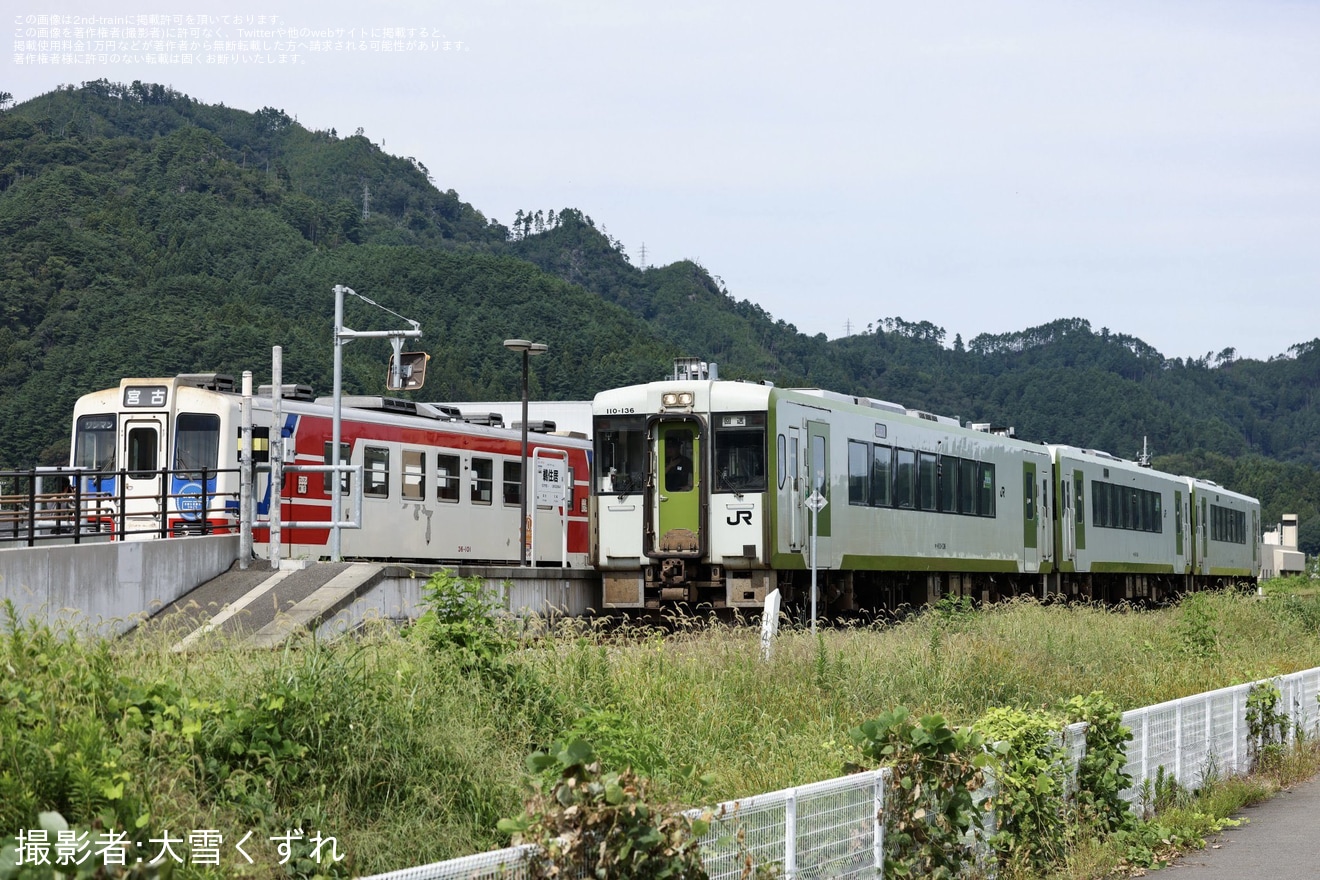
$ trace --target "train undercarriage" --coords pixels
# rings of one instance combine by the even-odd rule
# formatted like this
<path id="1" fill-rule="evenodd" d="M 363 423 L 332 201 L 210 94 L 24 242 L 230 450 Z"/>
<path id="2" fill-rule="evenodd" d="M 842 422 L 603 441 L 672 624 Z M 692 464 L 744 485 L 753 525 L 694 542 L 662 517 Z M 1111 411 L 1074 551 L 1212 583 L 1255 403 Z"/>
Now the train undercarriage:
<path id="1" fill-rule="evenodd" d="M 1129 604 L 1148 606 L 1164 605 L 1187 593 L 1230 587 L 1255 589 L 1255 580 L 1247 577 L 1197 576 L 1189 574 L 1057 573 L 1044 574 L 819 570 L 816 574 L 817 614 L 823 618 L 849 619 L 899 616 L 946 599 L 966 599 L 979 606 L 1027 596 L 1041 601 L 1092 602 L 1109 605 Z M 694 560 L 668 559 L 646 566 L 639 577 L 605 578 L 607 596 L 612 582 L 633 597 L 640 585 L 644 609 L 654 611 L 676 608 L 737 612 L 752 615 L 762 610 L 767 592 L 779 588 L 783 607 L 792 617 L 805 619 L 811 612 L 811 571 L 731 569 Z"/>

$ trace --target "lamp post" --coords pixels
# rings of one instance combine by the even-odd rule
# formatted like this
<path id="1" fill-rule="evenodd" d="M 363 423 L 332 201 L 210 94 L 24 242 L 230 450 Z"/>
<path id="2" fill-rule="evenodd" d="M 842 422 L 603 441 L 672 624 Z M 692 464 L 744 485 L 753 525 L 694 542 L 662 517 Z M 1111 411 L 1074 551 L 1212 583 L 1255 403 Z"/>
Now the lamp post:
<path id="1" fill-rule="evenodd" d="M 522 401 L 520 488 L 521 511 L 520 520 L 520 565 L 528 566 L 527 540 L 528 494 L 529 481 L 527 471 L 528 445 L 528 373 L 530 356 L 542 354 L 548 350 L 548 345 L 541 343 L 535 343 L 522 339 L 507 339 L 502 343 L 507 349 L 522 353 L 522 378 L 521 387 Z"/>

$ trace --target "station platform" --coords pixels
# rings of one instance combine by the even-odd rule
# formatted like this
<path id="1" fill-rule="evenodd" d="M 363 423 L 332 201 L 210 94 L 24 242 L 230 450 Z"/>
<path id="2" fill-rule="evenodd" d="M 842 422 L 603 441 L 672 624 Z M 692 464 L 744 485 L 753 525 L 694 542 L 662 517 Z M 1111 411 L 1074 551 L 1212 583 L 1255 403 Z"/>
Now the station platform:
<path id="1" fill-rule="evenodd" d="M 272 648 L 301 632 L 312 632 L 331 639 L 376 620 L 403 624 L 425 611 L 425 586 L 430 576 L 441 572 L 478 581 L 487 589 L 494 610 L 516 616 L 588 616 L 597 606 L 600 580 L 592 570 L 498 566 L 409 565 L 377 562 L 336 563 L 286 559 L 277 572 L 265 561 L 256 559 L 246 571 L 235 563 L 226 571 L 190 589 L 142 621 L 131 635 L 161 639 L 178 652 L 198 647 L 208 638 L 232 644 L 235 639 L 251 648 Z"/>

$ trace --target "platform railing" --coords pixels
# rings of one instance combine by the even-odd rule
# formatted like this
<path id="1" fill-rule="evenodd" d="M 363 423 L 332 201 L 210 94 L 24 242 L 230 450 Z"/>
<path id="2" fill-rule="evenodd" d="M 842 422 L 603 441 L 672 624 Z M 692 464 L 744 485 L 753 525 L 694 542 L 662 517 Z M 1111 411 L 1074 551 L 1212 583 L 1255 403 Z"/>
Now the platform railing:
<path id="1" fill-rule="evenodd" d="M 97 541 L 209 534 L 237 527 L 237 509 L 229 509 L 228 501 L 237 504 L 237 493 L 209 492 L 207 484 L 219 475 L 237 473 L 237 469 L 163 469 L 149 472 L 109 471 L 77 468 L 45 467 L 0 472 L 0 548 Z M 156 488 L 149 492 L 127 491 L 131 476 L 135 482 L 155 481 Z M 185 479 L 195 491 L 171 492 L 176 479 Z"/>

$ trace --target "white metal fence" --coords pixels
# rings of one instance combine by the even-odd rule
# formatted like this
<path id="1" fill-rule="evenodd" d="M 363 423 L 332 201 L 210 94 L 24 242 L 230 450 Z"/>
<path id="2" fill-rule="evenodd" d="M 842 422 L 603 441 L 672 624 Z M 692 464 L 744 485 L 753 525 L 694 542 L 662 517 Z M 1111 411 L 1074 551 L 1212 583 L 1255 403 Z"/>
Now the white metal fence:
<path id="1" fill-rule="evenodd" d="M 1246 720 L 1247 697 L 1254 684 L 1248 683 L 1130 711 L 1123 714 L 1123 722 L 1132 730 L 1133 740 L 1128 744 L 1126 770 L 1133 778 L 1133 785 L 1124 795 L 1134 805 L 1140 800 L 1144 782 L 1153 781 L 1162 767 L 1165 778 L 1172 778 L 1185 788 L 1198 788 L 1208 774 L 1231 775 L 1249 770 L 1249 738 Z M 1320 731 L 1320 667 L 1272 679 L 1282 693 L 1278 710 L 1288 718 L 1288 736 L 1299 730 L 1311 736 Z"/>
<path id="2" fill-rule="evenodd" d="M 778 864 L 787 877 L 847 878 L 879 875 L 884 853 L 882 811 L 890 770 L 884 768 L 724 803 L 714 809 L 715 820 L 701 843 L 702 860 L 712 880 L 735 880 L 742 875 L 746 857 L 757 865 Z M 1126 770 L 1135 780 L 1124 796 L 1136 806 L 1159 772 L 1188 788 L 1196 788 L 1210 774 L 1235 774 L 1248 770 L 1247 696 L 1252 684 L 1244 684 L 1123 713 L 1123 721 L 1135 738 L 1128 744 Z M 529 880 L 530 846 L 521 846 L 379 875 L 390 880 Z M 1320 734 L 1320 667 L 1273 679 L 1282 696 L 1278 709 L 1289 718 L 1289 731 Z M 1063 746 L 1069 765 L 1065 770 L 1071 778 L 1085 749 L 1085 725 L 1073 725 L 1064 732 Z"/>

